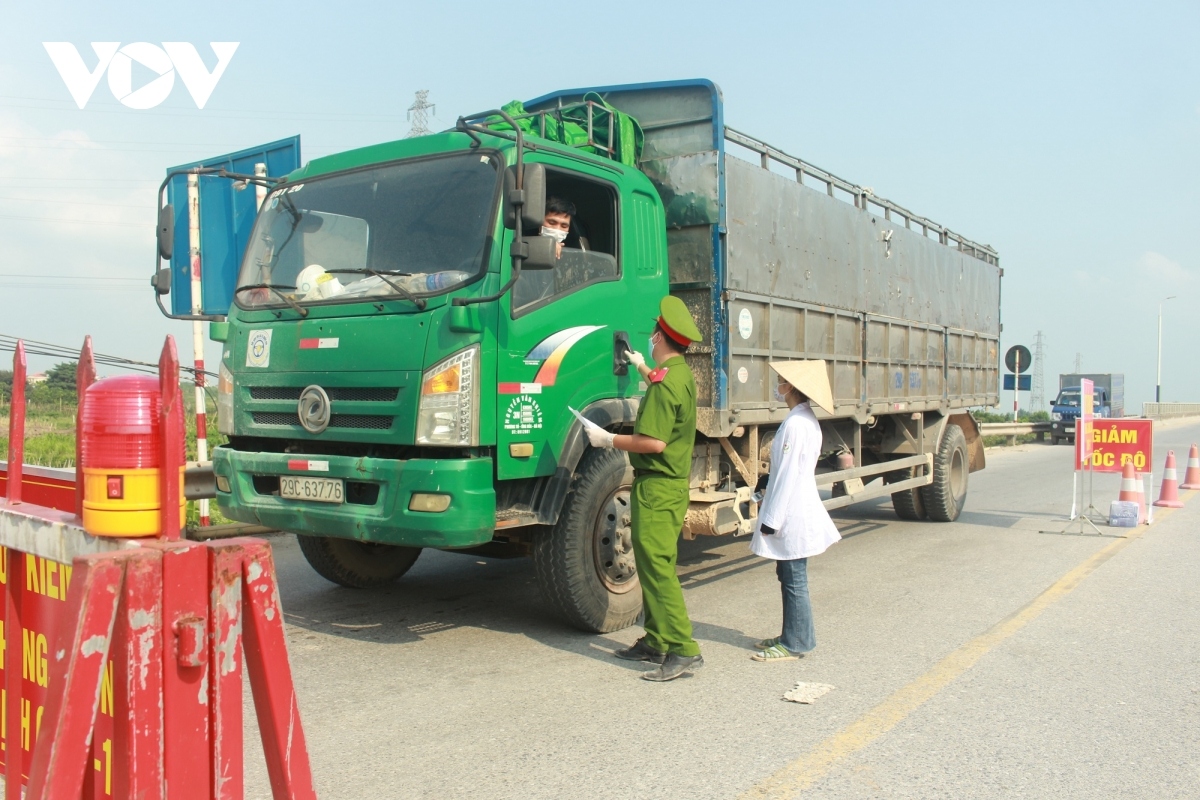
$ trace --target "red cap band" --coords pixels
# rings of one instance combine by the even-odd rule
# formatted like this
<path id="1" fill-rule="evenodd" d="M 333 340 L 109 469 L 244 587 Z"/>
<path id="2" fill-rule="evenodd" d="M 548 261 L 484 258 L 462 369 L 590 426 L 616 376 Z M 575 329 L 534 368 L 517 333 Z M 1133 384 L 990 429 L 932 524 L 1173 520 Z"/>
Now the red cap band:
<path id="1" fill-rule="evenodd" d="M 677 343 L 685 347 L 691 345 L 691 339 L 673 330 L 665 321 L 661 315 L 656 321 L 665 334 Z"/>

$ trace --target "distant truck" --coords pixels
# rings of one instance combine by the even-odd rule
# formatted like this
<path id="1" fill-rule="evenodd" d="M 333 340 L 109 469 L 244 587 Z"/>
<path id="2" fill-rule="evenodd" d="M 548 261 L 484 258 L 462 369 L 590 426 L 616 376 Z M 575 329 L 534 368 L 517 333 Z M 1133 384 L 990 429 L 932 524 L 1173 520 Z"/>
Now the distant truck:
<path id="1" fill-rule="evenodd" d="M 1084 378 L 1093 381 L 1093 406 L 1096 417 L 1124 417 L 1124 375 L 1119 373 L 1095 374 L 1071 373 L 1060 375 L 1058 396 L 1052 403 L 1051 417 L 1052 423 L 1051 437 L 1054 444 L 1064 440 L 1074 443 L 1076 423 L 1081 407 L 1081 385 Z"/>

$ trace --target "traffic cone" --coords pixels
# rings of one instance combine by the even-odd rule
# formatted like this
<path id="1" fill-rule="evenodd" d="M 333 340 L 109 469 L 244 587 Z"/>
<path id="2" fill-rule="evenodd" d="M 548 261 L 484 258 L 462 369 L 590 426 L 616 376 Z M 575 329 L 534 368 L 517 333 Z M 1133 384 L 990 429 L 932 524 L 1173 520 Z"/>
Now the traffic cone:
<path id="1" fill-rule="evenodd" d="M 1181 488 L 1192 490 L 1200 489 L 1200 447 L 1193 443 L 1189 453 L 1187 469 Z"/>
<path id="2" fill-rule="evenodd" d="M 1166 460 L 1161 483 L 1160 498 L 1152 504 L 1159 507 L 1178 508 L 1184 504 L 1179 500 L 1175 458 L 1173 451 L 1169 451 Z"/>
<path id="3" fill-rule="evenodd" d="M 1118 501 L 1126 501 L 1138 504 L 1138 519 L 1140 524 L 1145 515 L 1144 504 L 1144 497 L 1140 481 L 1133 466 L 1132 461 L 1127 461 L 1123 467 L 1121 489 L 1118 497 Z"/>
<path id="4" fill-rule="evenodd" d="M 1148 510 L 1144 485 L 1145 477 L 1144 473 L 1135 473 L 1135 479 L 1138 507 L 1139 505 L 1139 524 L 1148 524 Z"/>

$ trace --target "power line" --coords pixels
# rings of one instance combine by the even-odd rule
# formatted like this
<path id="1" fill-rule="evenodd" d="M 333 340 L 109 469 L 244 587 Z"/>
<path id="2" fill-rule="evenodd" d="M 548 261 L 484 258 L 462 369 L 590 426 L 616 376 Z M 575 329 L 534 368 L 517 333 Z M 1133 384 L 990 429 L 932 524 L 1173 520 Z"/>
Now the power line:
<path id="1" fill-rule="evenodd" d="M 42 222 L 74 224 L 97 225 L 128 227 L 144 227 L 144 223 L 92 220 L 83 220 L 59 218 L 38 217 L 34 217 L 7 215 L 0 214 L 0 219 Z"/>
<path id="2" fill-rule="evenodd" d="M 139 283 L 145 283 L 144 278 L 132 278 L 108 276 L 81 275 L 34 274 L 16 274 L 0 273 L 0 279 L 9 278 L 59 279 L 74 280 L 78 279 L 91 280 L 120 281 L 135 281 Z"/>
<path id="3" fill-rule="evenodd" d="M 428 117 L 430 112 L 435 113 L 436 106 L 427 102 L 430 90 L 416 90 L 414 104 L 408 108 L 408 118 L 412 124 L 411 128 L 406 138 L 412 138 L 431 134 Z"/>
<path id="4" fill-rule="evenodd" d="M 51 343 L 0 334 L 0 352 L 14 352 L 18 341 L 23 341 L 27 355 L 38 355 L 61 359 L 67 361 L 78 361 L 80 353 L 77 349 Z M 93 352 L 93 358 L 96 364 L 152 374 L 158 374 L 158 363 L 145 362 L 97 352 Z M 193 367 L 188 367 L 181 364 L 180 371 L 194 374 L 197 370 Z M 216 372 L 203 371 L 206 376 L 217 378 Z"/>

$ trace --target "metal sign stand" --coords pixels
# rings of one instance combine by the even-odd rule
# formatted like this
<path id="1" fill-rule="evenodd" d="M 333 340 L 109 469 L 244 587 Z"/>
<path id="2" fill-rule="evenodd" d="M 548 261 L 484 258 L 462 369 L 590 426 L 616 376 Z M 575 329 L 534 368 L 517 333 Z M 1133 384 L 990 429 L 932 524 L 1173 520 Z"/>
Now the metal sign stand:
<path id="1" fill-rule="evenodd" d="M 1083 487 L 1078 479 L 1080 471 L 1075 471 L 1073 475 L 1072 502 L 1071 513 L 1067 523 L 1076 523 L 1058 531 L 1043 530 L 1038 533 L 1049 533 L 1065 535 L 1093 535 L 1116 538 L 1126 538 L 1127 534 L 1113 534 L 1105 533 L 1099 529 L 1088 512 L 1092 512 L 1103 519 L 1103 515 L 1094 505 L 1094 472 L 1091 468 L 1091 458 L 1083 458 L 1083 466 L 1087 474 L 1087 507 L 1077 514 L 1076 508 L 1083 505 Z M 1082 456 L 1084 451 L 1082 436 L 1083 432 L 1083 420 L 1076 419 L 1076 440 Z"/>

